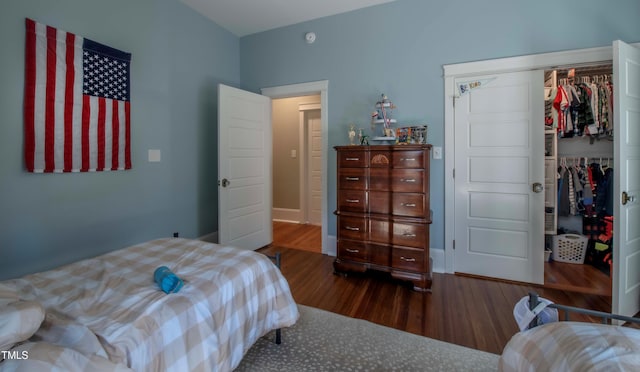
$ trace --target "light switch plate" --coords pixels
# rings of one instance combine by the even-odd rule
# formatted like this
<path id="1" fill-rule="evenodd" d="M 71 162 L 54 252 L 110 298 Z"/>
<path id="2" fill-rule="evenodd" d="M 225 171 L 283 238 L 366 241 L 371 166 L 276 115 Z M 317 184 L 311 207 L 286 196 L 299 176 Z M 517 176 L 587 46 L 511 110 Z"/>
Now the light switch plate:
<path id="1" fill-rule="evenodd" d="M 148 152 L 148 161 L 151 162 L 160 162 L 161 160 L 161 150 L 157 149 L 149 149 Z"/>
<path id="2" fill-rule="evenodd" d="M 433 159 L 442 159 L 442 147 L 433 147 Z"/>

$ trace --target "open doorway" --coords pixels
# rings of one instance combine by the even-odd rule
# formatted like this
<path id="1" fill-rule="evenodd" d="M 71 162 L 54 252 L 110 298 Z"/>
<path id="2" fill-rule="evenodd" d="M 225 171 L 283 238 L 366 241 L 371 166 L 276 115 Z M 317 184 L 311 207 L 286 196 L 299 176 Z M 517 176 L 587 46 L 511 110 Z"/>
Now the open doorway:
<path id="1" fill-rule="evenodd" d="M 322 224 L 322 197 L 323 193 L 322 172 L 323 157 L 322 144 L 321 101 L 320 94 L 272 99 L 273 186 L 273 244 L 290 248 L 301 249 L 318 253 L 322 252 L 321 228 Z"/>
<path id="2" fill-rule="evenodd" d="M 320 237 L 321 243 L 321 253 L 336 256 L 336 244 L 335 237 L 329 238 L 328 233 L 328 215 L 327 211 L 328 199 L 326 183 L 327 181 L 327 159 L 326 151 L 328 147 L 328 80 L 319 81 L 287 85 L 265 88 L 260 89 L 262 94 L 273 99 L 319 95 L 320 97 L 320 107 L 321 117 L 320 122 L 322 135 L 321 140 L 322 159 L 321 164 L 321 183 L 322 187 L 321 198 L 321 233 Z"/>
<path id="3" fill-rule="evenodd" d="M 306 96 L 272 99 L 272 110 L 273 178 L 273 220 L 321 225 L 321 197 L 322 189 L 321 178 L 322 150 L 321 146 L 322 135 L 320 125 L 320 95 L 314 95 Z"/>

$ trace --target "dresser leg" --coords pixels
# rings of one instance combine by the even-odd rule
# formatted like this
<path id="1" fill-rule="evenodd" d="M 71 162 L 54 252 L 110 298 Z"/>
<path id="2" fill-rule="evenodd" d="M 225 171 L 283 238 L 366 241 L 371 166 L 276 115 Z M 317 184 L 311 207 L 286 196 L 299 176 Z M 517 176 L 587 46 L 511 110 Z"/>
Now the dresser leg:
<path id="1" fill-rule="evenodd" d="M 419 283 L 413 282 L 414 285 L 412 289 L 418 292 L 426 292 L 430 293 L 432 292 L 431 287 L 431 282 L 430 280 L 428 281 L 424 281 L 426 282 L 420 281 Z"/>
<path id="2" fill-rule="evenodd" d="M 367 266 L 364 264 L 357 263 L 349 261 L 350 262 L 340 260 L 338 257 L 334 262 L 333 267 L 334 265 L 334 272 L 346 273 L 347 272 L 355 272 L 362 273 L 367 270 Z"/>

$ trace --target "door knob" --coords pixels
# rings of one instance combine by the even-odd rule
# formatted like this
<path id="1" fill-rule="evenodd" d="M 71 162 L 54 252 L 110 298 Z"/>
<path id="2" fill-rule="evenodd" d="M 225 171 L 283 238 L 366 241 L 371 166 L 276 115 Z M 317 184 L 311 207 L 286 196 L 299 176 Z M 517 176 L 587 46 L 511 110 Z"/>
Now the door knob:
<path id="1" fill-rule="evenodd" d="M 223 186 L 221 187 L 227 187 L 230 183 L 229 179 L 223 178 L 221 182 L 222 183 L 218 182 Z"/>
<path id="2" fill-rule="evenodd" d="M 538 182 L 532 184 L 532 188 L 533 192 L 538 193 L 542 192 L 544 188 L 542 184 Z"/>
<path id="3" fill-rule="evenodd" d="M 621 201 L 622 205 L 626 205 L 629 202 L 633 202 L 635 201 L 635 197 L 634 195 L 630 195 L 625 191 L 623 191 L 621 197 Z"/>

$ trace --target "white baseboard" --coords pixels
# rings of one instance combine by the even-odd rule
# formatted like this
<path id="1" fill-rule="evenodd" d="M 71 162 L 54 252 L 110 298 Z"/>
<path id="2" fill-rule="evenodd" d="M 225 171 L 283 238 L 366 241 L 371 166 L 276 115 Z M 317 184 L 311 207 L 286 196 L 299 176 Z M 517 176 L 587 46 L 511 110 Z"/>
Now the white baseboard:
<path id="1" fill-rule="evenodd" d="M 440 249 L 430 248 L 430 256 L 433 260 L 433 264 L 432 271 L 438 273 L 445 273 L 445 253 L 443 249 Z"/>
<path id="2" fill-rule="evenodd" d="M 302 222 L 295 220 L 288 220 L 284 219 L 272 218 L 272 221 L 275 222 L 280 222 L 296 224 L 302 224 Z"/>
<path id="3" fill-rule="evenodd" d="M 272 219 L 276 221 L 285 222 L 300 223 L 302 219 L 301 216 L 301 209 L 273 208 L 272 209 Z"/>
<path id="4" fill-rule="evenodd" d="M 328 235 L 327 238 L 326 251 L 325 251 L 321 253 L 326 254 L 333 257 L 337 256 L 337 240 L 336 236 L 330 235 Z"/>

